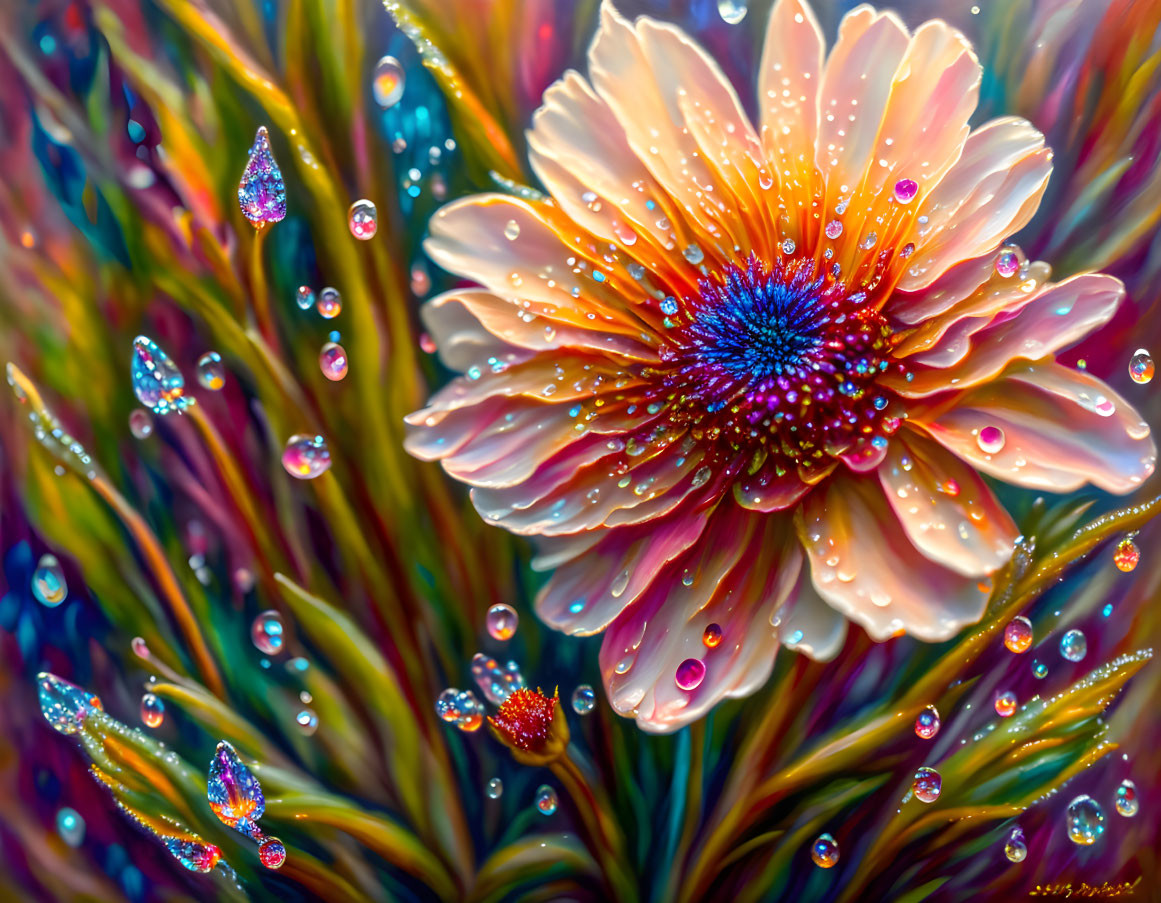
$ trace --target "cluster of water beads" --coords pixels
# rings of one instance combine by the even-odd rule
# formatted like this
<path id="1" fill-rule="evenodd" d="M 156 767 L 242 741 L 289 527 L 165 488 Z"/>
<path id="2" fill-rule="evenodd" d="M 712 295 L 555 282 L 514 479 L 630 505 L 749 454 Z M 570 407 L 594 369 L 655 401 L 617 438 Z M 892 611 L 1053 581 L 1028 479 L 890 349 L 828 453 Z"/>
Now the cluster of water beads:
<path id="1" fill-rule="evenodd" d="M 525 682 L 518 665 L 515 661 L 509 661 L 504 665 L 494 658 L 478 653 L 472 657 L 471 666 L 472 675 L 487 700 L 494 705 L 502 704 L 514 690 L 526 688 Z"/>
<path id="2" fill-rule="evenodd" d="M 519 620 L 517 612 L 510 605 L 499 603 L 490 607 L 486 613 L 485 624 L 487 631 L 492 638 L 498 641 L 507 641 L 515 635 Z"/>
<path id="3" fill-rule="evenodd" d="M 142 440 L 148 438 L 153 432 L 154 428 L 152 418 L 148 411 L 140 408 L 135 408 L 130 414 L 128 420 L 131 434 L 137 439 Z"/>
<path id="4" fill-rule="evenodd" d="M 219 742 L 209 766 L 207 778 L 207 798 L 211 809 L 221 822 L 258 843 L 260 860 L 267 869 L 278 869 L 286 859 L 286 848 L 278 838 L 265 836 L 257 823 L 265 812 L 265 801 L 261 786 L 248 767 L 244 764 L 231 744 L 224 740 Z"/>
<path id="5" fill-rule="evenodd" d="M 131 381 L 136 397 L 153 413 L 161 415 L 184 410 L 194 402 L 184 395 L 184 377 L 169 357 L 148 337 L 139 335 L 134 339 L 131 361 Z"/>
<path id="6" fill-rule="evenodd" d="M 1006 858 L 1013 863 L 1017 863 L 1021 862 L 1026 858 L 1028 850 L 1024 837 L 1022 829 L 1015 826 L 1005 842 L 1004 851 Z"/>
<path id="7" fill-rule="evenodd" d="M 1147 384 L 1152 380 L 1155 370 L 1154 362 L 1150 354 L 1146 349 L 1141 348 L 1136 350 L 1130 359 L 1128 367 L 1130 378 L 1138 384 Z"/>
<path id="8" fill-rule="evenodd" d="M 481 728 L 484 717 L 484 708 L 472 691 L 447 688 L 441 692 L 436 701 L 435 709 L 438 716 L 447 723 L 453 723 L 462 731 L 473 732 Z"/>
<path id="9" fill-rule="evenodd" d="M 1005 626 L 1004 643 L 1007 649 L 1014 653 L 1022 653 L 1031 647 L 1033 640 L 1033 628 L 1030 620 L 1024 616 L 1017 616 Z"/>
<path id="10" fill-rule="evenodd" d="M 307 285 L 300 285 L 296 291 L 296 303 L 299 308 L 304 311 L 308 311 L 314 307 L 317 299 L 316 294 L 313 288 Z"/>
<path id="11" fill-rule="evenodd" d="M 1114 564 L 1120 571 L 1128 573 L 1134 570 L 1140 560 L 1140 551 L 1131 537 L 1126 537 L 1119 542 L 1115 549 L 1113 557 Z"/>
<path id="12" fill-rule="evenodd" d="M 351 235 L 357 239 L 364 241 L 369 240 L 374 237 L 377 231 L 377 208 L 373 202 L 365 198 L 357 200 L 350 205 L 348 212 L 348 225 Z"/>
<path id="13" fill-rule="evenodd" d="M 810 853 L 813 863 L 820 868 L 829 869 L 836 865 L 839 860 L 839 847 L 832 835 L 828 833 L 822 833 L 811 845 Z"/>
<path id="14" fill-rule="evenodd" d="M 326 286 L 319 292 L 315 306 L 319 315 L 326 319 L 333 319 L 341 313 L 342 307 L 342 298 L 338 290 L 330 286 Z"/>
<path id="15" fill-rule="evenodd" d="M 706 664 L 699 659 L 689 658 L 681 662 L 676 669 L 674 678 L 676 686 L 681 690 L 689 692 L 694 690 L 702 684 L 706 674 Z"/>
<path id="16" fill-rule="evenodd" d="M 211 391 L 220 391 L 225 385 L 226 370 L 219 354 L 214 351 L 209 351 L 200 356 L 196 365 L 196 374 L 199 384 L 204 388 Z"/>
<path id="17" fill-rule="evenodd" d="M 270 147 L 267 129 L 263 126 L 258 128 L 238 190 L 238 200 L 243 214 L 255 228 L 259 229 L 284 219 L 287 211 L 285 183 Z"/>
<path id="18" fill-rule="evenodd" d="M 392 107 L 398 103 L 402 96 L 405 88 L 405 72 L 399 61 L 394 56 L 386 55 L 379 59 L 373 71 L 372 84 L 372 93 L 377 104 L 384 109 Z"/>
<path id="19" fill-rule="evenodd" d="M 153 693 L 145 693 L 142 697 L 140 705 L 140 716 L 143 723 L 150 728 L 158 728 L 164 723 L 165 706 L 163 701 Z"/>
<path id="20" fill-rule="evenodd" d="M 1094 844 L 1104 832 L 1105 816 L 1099 804 L 1087 794 L 1083 794 L 1071 800 L 1066 811 L 1066 823 L 1069 839 L 1079 845 L 1086 846 Z"/>
<path id="21" fill-rule="evenodd" d="M 39 560 L 36 568 L 33 573 L 31 583 L 31 590 L 35 598 L 44 606 L 52 608 L 58 606 L 66 599 L 68 592 L 67 581 L 62 567 L 56 557 L 51 554 L 43 554 Z"/>
<path id="22" fill-rule="evenodd" d="M 912 783 L 912 790 L 916 798 L 925 803 L 933 803 L 939 798 L 942 786 L 942 779 L 940 773 L 934 768 L 923 766 L 918 769 Z"/>
<path id="23" fill-rule="evenodd" d="M 580 684 L 573 692 L 571 698 L 571 705 L 573 709 L 577 714 L 582 716 L 590 714 L 594 709 L 596 705 L 596 694 L 592 686 L 587 684 Z"/>
<path id="24" fill-rule="evenodd" d="M 1087 652 L 1087 643 L 1085 635 L 1079 629 L 1069 629 L 1061 638 L 1059 645 L 1061 655 L 1067 660 L 1073 662 L 1079 662 L 1084 658 Z"/>
<path id="25" fill-rule="evenodd" d="M 332 461 L 325 439 L 321 435 L 295 434 L 288 439 L 281 458 L 284 469 L 293 477 L 304 480 L 316 478 L 330 469 Z"/>
<path id="26" fill-rule="evenodd" d="M 329 381 L 342 381 L 348 373 L 348 361 L 347 354 L 343 346 L 333 341 L 329 341 L 320 349 L 319 360 L 320 370 Z"/>
<path id="27" fill-rule="evenodd" d="M 80 846 L 84 839 L 86 827 L 83 817 L 75 810 L 69 807 L 62 807 L 58 812 L 56 818 L 56 825 L 57 833 L 69 847 L 76 848 Z"/>
<path id="28" fill-rule="evenodd" d="M 493 777 L 485 784 L 485 793 L 488 798 L 494 800 L 500 798 L 503 792 L 503 781 L 498 777 Z"/>
<path id="29" fill-rule="evenodd" d="M 997 693 L 994 699 L 994 708 L 997 714 L 1001 717 L 1007 718 L 1015 713 L 1018 702 L 1015 692 L 1009 690 Z"/>
<path id="30" fill-rule="evenodd" d="M 555 789 L 546 784 L 540 786 L 537 790 L 535 794 L 534 800 L 537 810 L 546 816 L 551 816 L 557 811 L 558 805 L 558 797 Z"/>
<path id="31" fill-rule="evenodd" d="M 276 610 L 271 609 L 262 612 L 254 618 L 251 628 L 251 640 L 257 649 L 267 655 L 276 655 L 281 652 L 284 647 L 284 625 L 281 614 Z"/>
<path id="32" fill-rule="evenodd" d="M 1131 780 L 1125 779 L 1117 788 L 1115 796 L 1115 806 L 1117 813 L 1124 817 L 1133 817 L 1138 813 L 1140 804 L 1135 783 Z"/>
<path id="33" fill-rule="evenodd" d="M 914 727 L 915 734 L 922 739 L 933 739 L 941 728 L 941 721 L 938 711 L 934 705 L 928 705 L 917 716 Z"/>

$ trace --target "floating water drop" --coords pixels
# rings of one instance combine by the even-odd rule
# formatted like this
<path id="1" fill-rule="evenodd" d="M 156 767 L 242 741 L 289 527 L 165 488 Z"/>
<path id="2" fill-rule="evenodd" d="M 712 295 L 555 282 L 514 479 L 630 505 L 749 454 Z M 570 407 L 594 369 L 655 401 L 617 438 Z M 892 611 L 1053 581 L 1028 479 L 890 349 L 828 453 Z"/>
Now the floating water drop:
<path id="1" fill-rule="evenodd" d="M 316 295 L 313 289 L 309 286 L 305 285 L 300 285 L 296 291 L 296 304 L 301 310 L 306 311 L 314 307 L 316 302 Z"/>
<path id="2" fill-rule="evenodd" d="M 1073 662 L 1079 662 L 1084 658 L 1087 652 L 1087 643 L 1085 635 L 1079 630 L 1071 629 L 1062 636 L 1059 646 L 1061 655 L 1066 659 Z"/>
<path id="3" fill-rule="evenodd" d="M 1019 258 L 1014 249 L 1004 248 L 999 253 L 995 261 L 994 267 L 997 274 L 1005 278 L 1009 278 L 1017 273 L 1020 265 Z"/>
<path id="4" fill-rule="evenodd" d="M 1116 789 L 1115 805 L 1116 811 L 1124 817 L 1133 817 L 1138 813 L 1140 805 L 1135 784 L 1132 780 L 1126 779 Z"/>
<path id="5" fill-rule="evenodd" d="M 1005 626 L 1004 643 L 1007 649 L 1014 653 L 1023 653 L 1031 646 L 1033 639 L 1033 629 L 1030 620 L 1023 616 L 1017 616 Z"/>
<path id="6" fill-rule="evenodd" d="M 82 816 L 75 810 L 69 807 L 63 807 L 58 812 L 56 818 L 56 828 L 59 835 L 66 844 L 73 848 L 79 847 L 84 840 L 86 825 Z"/>
<path id="7" fill-rule="evenodd" d="M 312 736 L 317 730 L 319 724 L 319 720 L 317 714 L 312 709 L 304 707 L 295 715 L 295 722 L 299 732 L 305 736 Z"/>
<path id="8" fill-rule="evenodd" d="M 318 296 L 316 308 L 320 316 L 327 319 L 332 319 L 340 314 L 342 309 L 342 301 L 340 293 L 335 288 L 328 286 L 322 289 Z"/>
<path id="9" fill-rule="evenodd" d="M 320 368 L 324 376 L 331 381 L 341 381 L 348 373 L 348 360 L 346 352 L 342 346 L 332 341 L 324 344 L 320 352 L 319 359 Z"/>
<path id="10" fill-rule="evenodd" d="M 1027 856 L 1027 846 L 1025 842 L 1022 830 L 1018 827 L 1015 827 L 1005 842 L 1004 853 L 1008 860 L 1014 863 L 1022 862 Z"/>
<path id="11" fill-rule="evenodd" d="M 500 798 L 503 792 L 503 781 L 498 777 L 493 777 L 487 782 L 485 792 L 487 797 L 494 800 Z"/>
<path id="12" fill-rule="evenodd" d="M 284 646 L 284 626 L 281 614 L 276 610 L 265 610 L 257 616 L 252 623 L 251 632 L 251 640 L 257 649 L 267 655 L 276 655 L 281 652 Z"/>
<path id="13" fill-rule="evenodd" d="M 375 204 L 367 199 L 359 199 L 351 204 L 348 211 L 348 225 L 351 235 L 357 239 L 364 241 L 369 240 L 374 237 L 377 231 L 377 209 Z"/>
<path id="14" fill-rule="evenodd" d="M 1116 547 L 1113 558 L 1115 566 L 1122 572 L 1130 572 L 1134 570 L 1140 560 L 1140 551 L 1131 538 L 1123 538 Z"/>
<path id="15" fill-rule="evenodd" d="M 922 739 L 931 739 L 938 733 L 941 726 L 941 721 L 938 711 L 934 705 L 928 705 L 917 716 L 914 727 L 915 734 Z"/>
<path id="16" fill-rule="evenodd" d="M 447 688 L 440 693 L 436 700 L 435 709 L 438 716 L 444 721 L 450 723 L 456 722 L 461 715 L 457 706 L 457 700 L 460 691 L 454 688 Z"/>
<path id="17" fill-rule="evenodd" d="M 222 389 L 225 383 L 225 369 L 220 356 L 217 352 L 211 351 L 205 353 L 197 360 L 196 373 L 199 384 L 204 388 L 213 391 L 218 391 Z"/>
<path id="18" fill-rule="evenodd" d="M 581 684 L 574 691 L 571 698 L 571 704 L 574 711 L 579 715 L 586 715 L 590 713 L 594 710 L 596 703 L 596 695 L 592 686 L 587 684 Z"/>
<path id="19" fill-rule="evenodd" d="M 912 789 L 916 798 L 925 803 L 932 803 L 940 797 L 942 781 L 941 776 L 937 770 L 925 766 L 918 769 L 913 781 Z"/>
<path id="20" fill-rule="evenodd" d="M 507 604 L 500 603 L 489 607 L 486 616 L 486 628 L 490 636 L 499 641 L 507 641 L 515 634 L 518 624 L 518 616 L 515 610 Z"/>
<path id="21" fill-rule="evenodd" d="M 694 690 L 701 685 L 706 673 L 706 666 L 701 660 L 690 658 L 681 662 L 675 671 L 675 682 L 679 689 L 686 691 Z"/>
<path id="22" fill-rule="evenodd" d="M 909 204 L 915 197 L 918 190 L 918 185 L 914 180 L 908 179 L 904 179 L 896 182 L 894 189 L 894 196 L 897 201 L 902 204 Z"/>
<path id="23" fill-rule="evenodd" d="M 263 126 L 258 129 L 238 190 L 238 201 L 244 215 L 253 226 L 260 229 L 267 225 L 281 221 L 286 215 L 286 190 L 282 175 L 271 151 L 267 129 Z"/>
<path id="24" fill-rule="evenodd" d="M 747 0 L 718 0 L 717 6 L 719 14 L 723 21 L 731 25 L 740 23 L 745 17 L 748 11 Z"/>
<path id="25" fill-rule="evenodd" d="M 430 277 L 425 267 L 421 263 L 417 263 L 411 268 L 410 279 L 410 286 L 412 291 L 417 297 L 421 297 L 427 294 L 431 287 L 431 282 Z"/>
<path id="26" fill-rule="evenodd" d="M 1136 350 L 1130 360 L 1128 370 L 1133 381 L 1140 384 L 1147 384 L 1152 380 L 1155 370 L 1154 362 L 1149 352 L 1144 348 Z"/>
<path id="27" fill-rule="evenodd" d="M 525 687 L 524 680 L 516 662 L 510 660 L 506 665 L 502 665 L 495 659 L 478 652 L 471 661 L 471 671 L 477 684 L 489 702 L 499 705 L 514 691 Z"/>
<path id="28" fill-rule="evenodd" d="M 994 708 L 997 714 L 1002 717 L 1010 717 L 1015 711 L 1017 707 L 1018 701 L 1015 693 L 1011 691 L 1004 691 L 997 694 L 994 699 Z"/>
<path id="29" fill-rule="evenodd" d="M 715 623 L 709 623 L 703 631 L 702 640 L 703 644 L 708 648 L 716 648 L 722 642 L 722 630 L 719 624 Z"/>
<path id="30" fill-rule="evenodd" d="M 506 238 L 511 241 L 519 237 L 520 233 L 520 225 L 514 220 L 509 220 L 506 224 L 503 233 Z"/>
<path id="31" fill-rule="evenodd" d="M 147 727 L 154 728 L 160 727 L 164 720 L 165 707 L 163 701 L 153 693 L 147 693 L 142 696 L 140 707 L 140 716 L 142 721 Z"/>
<path id="32" fill-rule="evenodd" d="M 458 694 L 455 704 L 458 714 L 456 725 L 462 732 L 474 732 L 482 726 L 484 718 L 484 708 L 472 691 L 466 690 Z"/>
<path id="33" fill-rule="evenodd" d="M 1066 824 L 1069 838 L 1076 844 L 1086 846 L 1094 844 L 1104 831 L 1104 814 L 1099 804 L 1088 795 L 1082 794 L 1071 801 L 1066 810 Z"/>
<path id="34" fill-rule="evenodd" d="M 388 55 L 381 58 L 376 65 L 373 74 L 372 89 L 375 101 L 381 107 L 385 109 L 393 106 L 398 103 L 402 96 L 405 86 L 405 75 L 403 67 L 396 58 Z"/>
<path id="35" fill-rule="evenodd" d="M 781 248 L 784 254 L 791 255 L 796 251 L 796 243 L 791 239 L 787 238 L 782 241 Z"/>
<path id="36" fill-rule="evenodd" d="M 156 414 L 163 415 L 175 410 L 182 411 L 193 403 L 191 399 L 184 397 L 184 377 L 166 354 L 147 336 L 139 336 L 134 339 L 131 363 L 131 379 L 134 391 L 139 401 Z"/>
<path id="37" fill-rule="evenodd" d="M 211 809 L 222 822 L 248 837 L 262 836 L 257 824 L 265 810 L 264 796 L 260 784 L 240 758 L 231 744 L 224 740 L 219 742 L 209 766 L 207 780 L 207 798 Z"/>
<path id="38" fill-rule="evenodd" d="M 39 560 L 31 580 L 31 589 L 34 596 L 42 605 L 52 608 L 61 604 L 66 598 L 68 591 L 67 581 L 62 567 L 56 557 L 50 554 L 44 554 Z"/>
<path id="39" fill-rule="evenodd" d="M 284 864 L 287 855 L 285 845 L 276 837 L 266 837 L 259 846 L 259 858 L 262 865 L 269 869 L 276 870 Z"/>
<path id="40" fill-rule="evenodd" d="M 839 220 L 835 219 L 828 222 L 826 225 L 824 230 L 826 237 L 833 240 L 839 238 L 843 232 L 843 225 Z"/>
<path id="41" fill-rule="evenodd" d="M 332 462 L 326 443 L 322 436 L 302 434 L 295 434 L 288 440 L 281 459 L 284 469 L 292 476 L 298 479 L 313 479 L 329 470 Z"/>
<path id="42" fill-rule="evenodd" d="M 811 845 L 811 857 L 816 866 L 826 869 L 832 868 L 839 860 L 839 846 L 831 834 L 823 833 Z"/>
<path id="43" fill-rule="evenodd" d="M 558 807 L 558 799 L 556 791 L 550 785 L 541 785 L 536 792 L 535 797 L 535 804 L 537 809 L 544 815 L 549 816 L 555 813 Z"/>
<path id="44" fill-rule="evenodd" d="M 985 426 L 978 431 L 977 438 L 977 444 L 981 451 L 987 454 L 995 454 L 1001 451 L 1004 447 L 1006 439 L 1004 432 L 1001 428 L 994 426 Z"/>
<path id="45" fill-rule="evenodd" d="M 1039 662 L 1034 662 L 1032 670 L 1035 677 L 1042 680 L 1047 675 L 1048 671 L 1046 664 Z"/>
<path id="46" fill-rule="evenodd" d="M 142 440 L 148 438 L 152 433 L 154 428 L 152 418 L 149 412 L 141 408 L 136 408 L 129 414 L 129 427 L 132 435 L 137 439 Z"/>

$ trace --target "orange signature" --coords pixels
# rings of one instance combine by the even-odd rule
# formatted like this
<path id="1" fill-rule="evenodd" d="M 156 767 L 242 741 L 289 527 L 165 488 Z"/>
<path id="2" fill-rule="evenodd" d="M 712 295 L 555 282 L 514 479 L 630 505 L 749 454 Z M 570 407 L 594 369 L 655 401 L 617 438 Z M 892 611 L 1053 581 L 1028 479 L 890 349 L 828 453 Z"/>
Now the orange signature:
<path id="1" fill-rule="evenodd" d="M 1091 885 L 1086 882 L 1081 882 L 1077 884 L 1060 882 L 1046 885 L 1036 885 L 1034 889 L 1029 892 L 1029 896 L 1037 897 L 1078 898 L 1102 898 L 1133 897 L 1142 879 L 1139 876 L 1136 880 L 1116 883 L 1105 882 L 1100 885 Z"/>

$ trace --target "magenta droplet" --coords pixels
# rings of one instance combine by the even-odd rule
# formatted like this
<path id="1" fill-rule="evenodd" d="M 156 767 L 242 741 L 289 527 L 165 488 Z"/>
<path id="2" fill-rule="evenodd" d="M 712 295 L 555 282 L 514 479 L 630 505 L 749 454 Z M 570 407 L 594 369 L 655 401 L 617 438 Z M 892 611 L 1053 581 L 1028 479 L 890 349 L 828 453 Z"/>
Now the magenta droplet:
<path id="1" fill-rule="evenodd" d="M 824 230 L 826 236 L 831 239 L 836 239 L 842 235 L 843 231 L 843 224 L 837 219 L 827 223 Z"/>
<path id="2" fill-rule="evenodd" d="M 706 672 L 706 666 L 701 660 L 691 658 L 683 661 L 678 667 L 675 674 L 675 681 L 678 688 L 687 691 L 695 690 L 703 682 Z"/>
<path id="3" fill-rule="evenodd" d="M 906 204 L 913 200 L 916 195 L 919 187 L 915 181 L 908 179 L 903 179 L 896 183 L 894 189 L 894 194 L 895 198 L 899 203 Z"/>
<path id="4" fill-rule="evenodd" d="M 345 350 L 340 344 L 329 342 L 322 347 L 319 358 L 320 368 L 325 377 L 332 381 L 340 381 L 346 377 L 348 370 L 348 362 Z"/>
<path id="5" fill-rule="evenodd" d="M 1019 258 L 1015 251 L 1009 248 L 1004 248 L 998 255 L 995 262 L 995 270 L 1002 277 L 1007 278 L 1012 276 L 1018 271 L 1020 264 Z"/>
<path id="6" fill-rule="evenodd" d="M 997 453 L 1003 449 L 1005 442 L 1005 436 L 1004 432 L 1001 428 L 994 426 L 986 426 L 979 430 L 977 437 L 977 443 L 981 451 L 987 454 L 992 454 Z"/>

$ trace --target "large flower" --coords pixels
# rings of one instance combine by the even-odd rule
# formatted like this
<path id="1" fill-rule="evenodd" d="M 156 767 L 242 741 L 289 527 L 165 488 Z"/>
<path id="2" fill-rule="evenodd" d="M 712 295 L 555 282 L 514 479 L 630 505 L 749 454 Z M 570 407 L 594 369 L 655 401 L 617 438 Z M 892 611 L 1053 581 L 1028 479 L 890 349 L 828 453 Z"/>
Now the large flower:
<path id="1" fill-rule="evenodd" d="M 1152 472 L 1156 452 L 1148 428 L 1129 404 L 1098 379 L 1055 363 L 1054 353 L 1108 321 L 1124 295 L 1116 278 L 1088 273 L 1051 285 L 1047 268 L 1001 243 L 1032 218 L 1050 175 L 1050 152 L 1029 122 L 1007 117 L 970 129 L 981 69 L 964 37 L 937 20 L 910 34 L 895 16 L 860 6 L 844 18 L 829 58 L 814 14 L 799 0 L 779 0 L 770 16 L 758 80 L 757 130 L 715 62 L 677 28 L 644 17 L 631 24 L 606 3 L 589 56 L 589 79 L 571 71 L 549 89 L 528 133 L 531 165 L 551 197 L 478 195 L 450 204 L 434 216 L 426 251 L 442 266 L 483 286 L 444 293 L 427 304 L 423 316 L 446 364 L 463 373 L 409 419 L 408 449 L 472 486 L 472 500 L 486 520 L 538 540 L 540 569 L 556 569 L 537 601 L 541 617 L 553 627 L 579 635 L 606 632 L 599 659 L 611 704 L 649 730 L 672 731 L 724 698 L 751 693 L 768 678 L 779 642 L 823 660 L 837 653 L 850 618 L 879 641 L 902 632 L 930 641 L 945 639 L 983 615 L 990 577 L 1010 556 L 1017 530 L 980 475 L 1054 492 L 1089 484 L 1126 493 Z"/>

